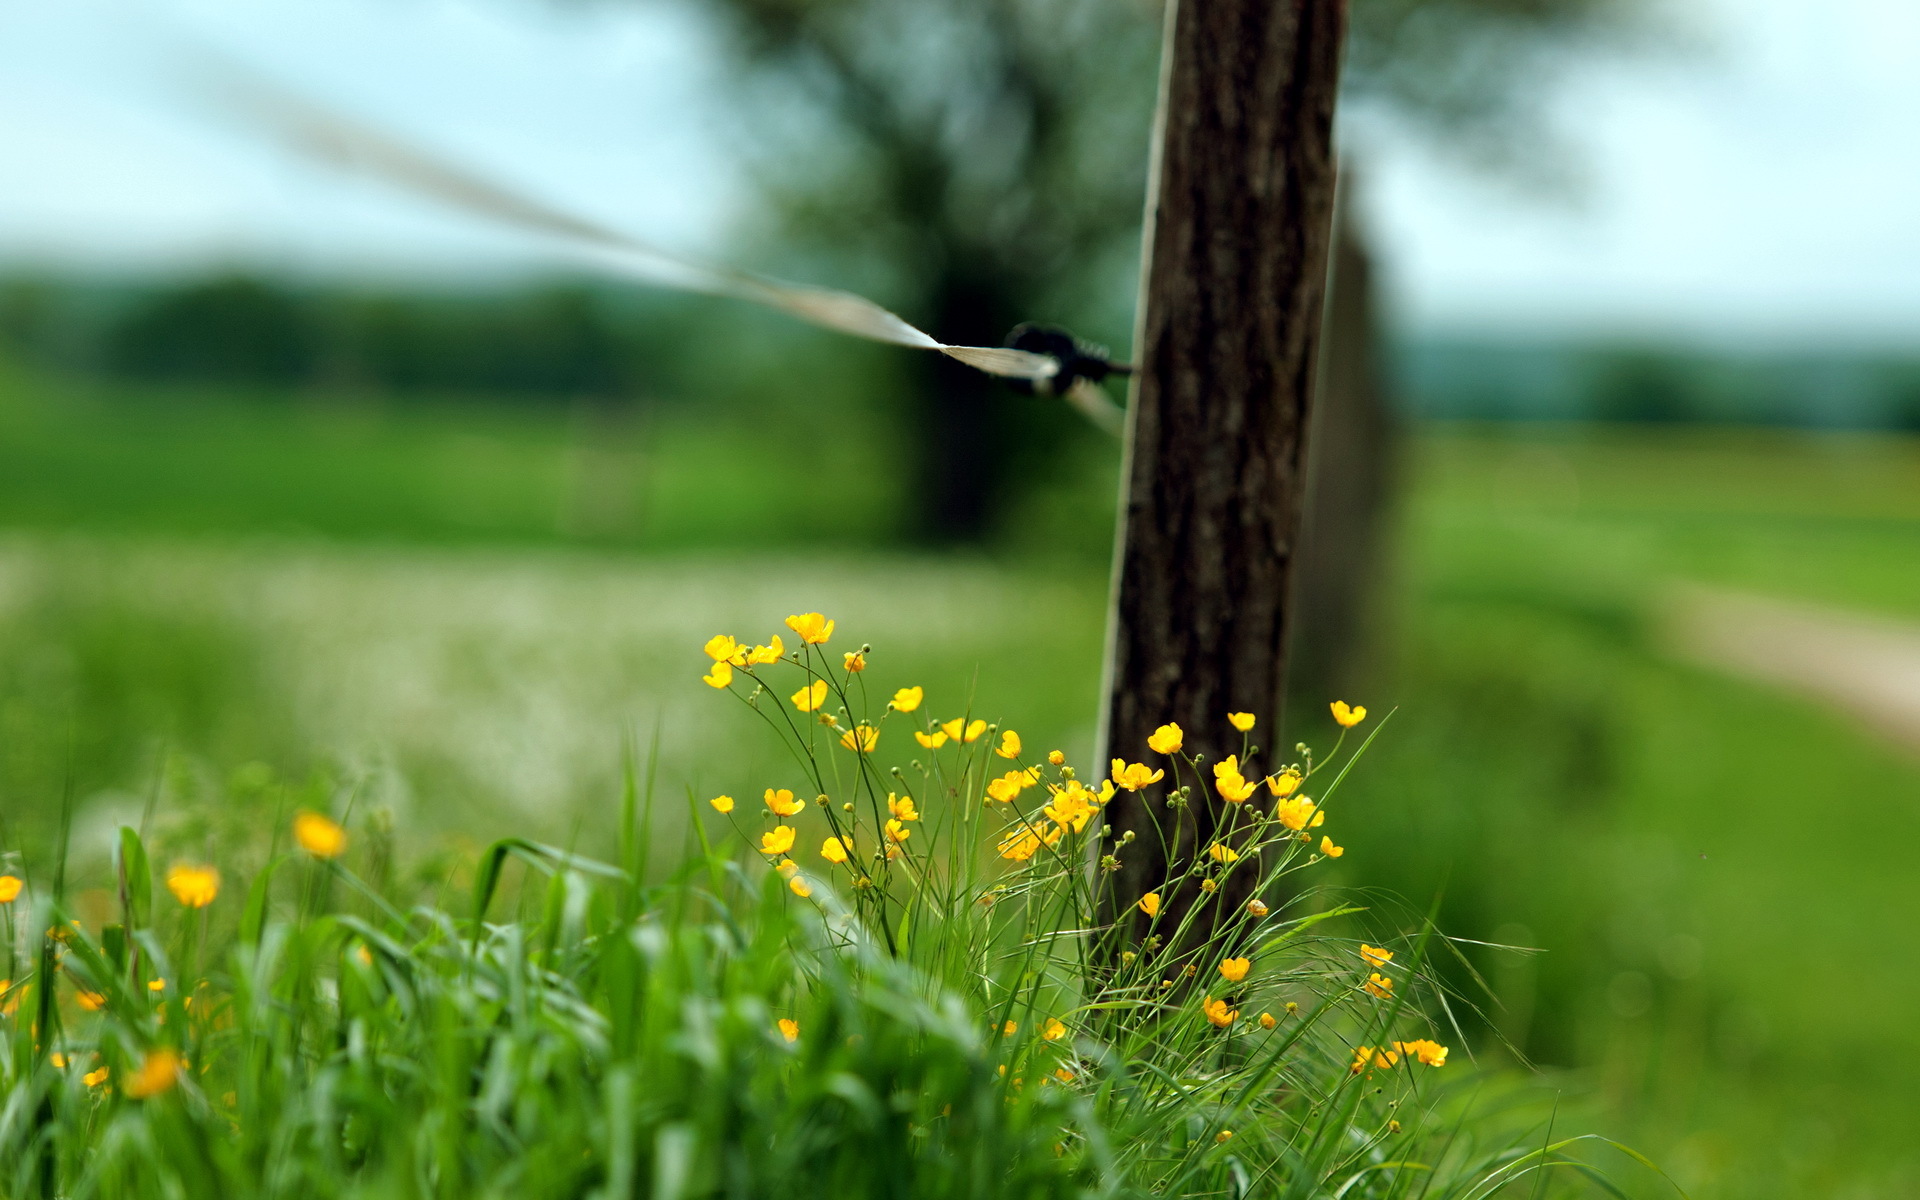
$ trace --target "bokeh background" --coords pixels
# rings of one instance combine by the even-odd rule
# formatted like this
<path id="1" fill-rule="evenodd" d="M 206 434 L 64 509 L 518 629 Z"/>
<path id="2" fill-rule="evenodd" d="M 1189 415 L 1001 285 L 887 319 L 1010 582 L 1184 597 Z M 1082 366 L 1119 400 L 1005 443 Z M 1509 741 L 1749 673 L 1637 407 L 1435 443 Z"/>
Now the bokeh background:
<path id="1" fill-rule="evenodd" d="M 585 844 L 604 833 L 630 763 L 672 797 L 762 787 L 779 762 L 697 679 L 710 632 L 765 637 L 788 611 L 829 611 L 887 684 L 924 683 L 941 713 L 971 706 L 1084 759 L 1092 745 L 1118 465 L 1116 445 L 1064 412 L 929 357 L 828 336 L 732 303 L 640 289 L 587 271 L 563 250 L 293 158 L 193 86 L 214 53 L 549 199 L 678 250 L 869 293 L 947 341 L 996 343 L 1017 320 L 1052 320 L 1127 353 L 1160 11 L 1146 0 L 468 0 L 0 5 L 0 853 L 43 858 L 63 796 L 77 805 L 76 852 L 101 855 L 112 824 L 150 809 L 190 840 L 319 795 L 381 810 L 422 853 L 510 830 Z M 1466 957 L 1501 996 L 1475 1042 L 1482 1058 L 1537 1063 L 1578 1122 L 1641 1146 L 1695 1197 L 1920 1196 L 1912 1000 L 1920 974 L 1920 221 L 1920 12 L 1903 0 L 1354 0 L 1339 233 L 1289 743 L 1326 740 L 1333 695 L 1397 713 L 1347 795 L 1341 882 L 1484 943 Z"/>

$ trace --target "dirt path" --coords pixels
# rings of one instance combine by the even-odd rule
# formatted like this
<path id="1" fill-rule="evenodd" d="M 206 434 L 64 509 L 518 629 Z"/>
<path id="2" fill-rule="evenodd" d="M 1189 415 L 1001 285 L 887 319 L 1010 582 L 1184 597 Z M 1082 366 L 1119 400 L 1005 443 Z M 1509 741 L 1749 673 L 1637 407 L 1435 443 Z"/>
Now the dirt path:
<path id="1" fill-rule="evenodd" d="M 1668 630 L 1672 645 L 1684 656 L 1759 681 L 1781 685 L 1828 702 L 1920 753 L 1920 625 L 1736 592 L 1689 588 L 1676 594 L 1668 606 Z"/>

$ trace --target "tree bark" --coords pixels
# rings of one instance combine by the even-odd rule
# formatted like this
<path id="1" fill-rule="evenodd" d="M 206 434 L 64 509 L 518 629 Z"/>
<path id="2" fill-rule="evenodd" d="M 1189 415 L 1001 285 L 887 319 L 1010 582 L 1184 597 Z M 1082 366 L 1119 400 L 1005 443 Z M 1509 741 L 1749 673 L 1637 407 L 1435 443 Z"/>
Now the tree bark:
<path id="1" fill-rule="evenodd" d="M 1344 0 L 1176 0 L 1168 17 L 1136 354 L 1140 363 L 1129 415 L 1128 459 L 1110 632 L 1103 745 L 1110 755 L 1164 764 L 1147 750 L 1146 738 L 1160 723 L 1178 722 L 1207 766 L 1238 750 L 1239 736 L 1225 721 L 1230 710 L 1254 713 L 1269 736 L 1277 727 L 1282 701 L 1291 583 L 1305 490 L 1306 447 L 1336 178 L 1331 131 L 1346 13 Z M 1164 807 L 1160 788 L 1119 793 L 1106 812 L 1112 836 L 1137 835 L 1121 852 L 1106 917 L 1145 925 L 1133 902 L 1149 889 L 1162 892 L 1162 928 L 1171 928 L 1199 893 L 1192 879 L 1166 887 L 1194 852 L 1222 832 L 1235 809 L 1217 799 L 1210 773 L 1185 808 Z M 1168 860 L 1177 827 L 1179 851 Z"/>

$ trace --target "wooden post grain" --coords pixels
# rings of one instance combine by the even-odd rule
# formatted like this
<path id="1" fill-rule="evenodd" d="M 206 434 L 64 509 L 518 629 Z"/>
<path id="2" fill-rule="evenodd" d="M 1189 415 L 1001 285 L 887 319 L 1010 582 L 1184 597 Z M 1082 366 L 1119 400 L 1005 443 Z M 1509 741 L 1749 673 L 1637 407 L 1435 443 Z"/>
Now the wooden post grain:
<path id="1" fill-rule="evenodd" d="M 1146 738 L 1160 723 L 1178 722 L 1209 765 L 1239 748 L 1227 712 L 1254 712 L 1263 744 L 1279 725 L 1289 620 L 1287 607 L 1305 492 L 1305 448 L 1335 191 L 1332 126 L 1346 7 L 1344 0 L 1173 0 L 1164 51 L 1136 359 L 1108 656 L 1103 746 L 1109 755 L 1166 764 L 1146 749 Z M 1159 789 L 1118 795 L 1107 810 L 1111 836 L 1137 834 L 1121 854 L 1105 917 L 1123 920 L 1143 891 L 1163 890 L 1163 929 L 1198 892 L 1160 887 L 1174 868 L 1160 848 L 1180 824 L 1181 858 L 1208 844 L 1229 813 L 1209 787 L 1181 811 L 1162 806 Z"/>

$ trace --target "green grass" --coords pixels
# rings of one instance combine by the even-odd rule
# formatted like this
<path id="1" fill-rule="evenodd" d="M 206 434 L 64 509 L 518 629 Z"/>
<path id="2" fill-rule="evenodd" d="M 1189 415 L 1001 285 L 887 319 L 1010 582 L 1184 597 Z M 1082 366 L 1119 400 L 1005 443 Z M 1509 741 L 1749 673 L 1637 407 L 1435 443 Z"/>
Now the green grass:
<path id="1" fill-rule="evenodd" d="M 1479 961 L 1509 997 L 1501 1028 L 1610 1113 L 1605 1127 L 1663 1158 L 1695 1197 L 1905 1194 L 1920 1187 L 1903 1000 L 1919 986 L 1920 939 L 1903 919 L 1920 901 L 1901 849 L 1920 837 L 1920 773 L 1912 759 L 1814 703 L 1723 678 L 1673 658 L 1656 616 L 1666 587 L 1695 581 L 1910 618 L 1920 614 L 1920 440 L 1713 430 L 1456 427 L 1424 431 L 1414 444 L 1387 663 L 1363 702 L 1403 710 L 1346 801 L 1346 882 L 1400 893 L 1415 913 L 1438 891 L 1447 930 L 1544 946 L 1540 956 L 1483 955 Z M 632 548 L 701 545 L 702 555 L 609 554 L 557 523 L 567 421 L 442 409 L 365 419 L 341 454 L 363 465 L 337 490 L 325 456 L 284 497 L 234 464 L 301 459 L 331 416 L 291 406 L 263 417 L 213 403 L 206 421 L 255 429 L 244 449 L 214 453 L 164 419 L 126 425 L 128 397 L 96 397 L 28 435 L 3 427 L 0 521 L 13 530 L 0 550 L 0 808 L 16 826 L 45 828 L 70 777 L 82 808 L 75 853 L 98 864 L 113 814 L 136 812 L 156 784 L 169 804 L 252 789 L 359 787 L 393 808 L 419 847 L 454 825 L 480 836 L 528 823 L 561 843 L 582 844 L 609 824 L 624 745 L 661 731 L 662 779 L 713 791 L 745 788 L 780 769 L 772 756 L 718 757 L 682 704 L 701 640 L 717 627 L 764 637 L 766 614 L 818 607 L 872 632 L 885 665 L 1081 756 L 1090 748 L 1106 573 L 1085 551 L 1106 481 L 1062 487 L 1028 529 L 1029 557 L 957 562 L 874 552 L 821 558 L 768 553 L 778 538 L 832 538 L 832 520 L 794 511 L 792 480 L 670 449 L 701 444 L 699 430 L 656 434 L 662 487 Z M 438 469 L 456 494 L 475 477 L 494 514 L 463 526 L 420 499 Z M 157 484 L 131 428 L 195 468 Z M 219 520 L 186 517 L 188 485 L 225 497 Z M 494 457 L 460 458 L 469 429 L 498 440 Z M 10 394 L 29 410 L 49 402 L 18 379 Z"/>

